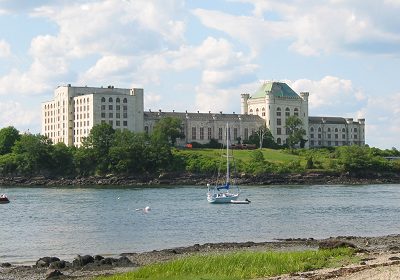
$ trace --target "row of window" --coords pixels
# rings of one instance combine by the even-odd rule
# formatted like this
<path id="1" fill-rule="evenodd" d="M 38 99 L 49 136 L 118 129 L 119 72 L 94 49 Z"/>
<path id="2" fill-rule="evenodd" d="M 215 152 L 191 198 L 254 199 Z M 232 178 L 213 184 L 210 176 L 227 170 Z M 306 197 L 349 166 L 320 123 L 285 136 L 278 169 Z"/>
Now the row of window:
<path id="1" fill-rule="evenodd" d="M 106 98 L 104 97 L 102 97 L 101 100 L 102 103 L 106 102 Z M 109 97 L 108 100 L 108 102 L 113 102 L 113 98 L 111 97 Z M 117 98 L 115 99 L 116 103 L 120 103 L 120 98 Z M 123 103 L 127 103 L 127 98 L 124 98 L 123 101 Z"/>
<path id="2" fill-rule="evenodd" d="M 339 135 L 338 134 L 334 134 L 335 139 L 339 139 Z M 355 133 L 353 136 L 354 139 L 357 139 L 358 137 L 357 133 L 356 135 Z M 346 139 L 346 134 L 342 134 L 342 139 Z M 321 139 L 322 138 L 322 134 L 318 134 L 318 139 Z M 312 132 L 310 135 L 310 138 L 314 138 L 314 134 Z M 331 134 L 327 134 L 327 138 L 330 139 L 331 139 Z"/>
<path id="3" fill-rule="evenodd" d="M 111 113 L 108 113 L 108 118 L 112 118 L 114 117 L 114 113 L 113 112 L 109 112 Z M 121 113 L 115 113 L 115 117 L 117 118 L 121 118 Z M 104 112 L 101 113 L 101 118 L 106 118 L 106 113 Z M 128 116 L 128 115 L 125 111 L 122 115 L 123 118 L 127 118 Z"/>
<path id="4" fill-rule="evenodd" d="M 121 110 L 121 106 L 120 105 L 116 105 L 115 107 L 117 111 Z M 102 105 L 101 108 L 102 111 L 106 110 L 106 105 Z M 123 111 L 127 111 L 127 106 L 125 105 L 123 105 Z M 113 110 L 113 105 L 109 105 L 108 108 L 109 110 Z"/>
<path id="5" fill-rule="evenodd" d="M 120 127 L 121 125 L 121 121 L 117 120 L 115 122 L 115 126 L 118 127 Z M 126 120 L 122 121 L 122 126 L 126 127 L 128 126 L 128 121 L 124 121 Z M 108 121 L 109 125 L 110 125 L 114 127 L 114 121 L 112 120 L 110 120 Z M 106 123 L 106 121 L 105 120 L 101 120 L 101 123 Z"/>
<path id="6" fill-rule="evenodd" d="M 334 132 L 339 132 L 339 130 L 340 129 L 336 128 L 335 127 Z M 314 128 L 312 126 L 310 129 L 311 132 L 314 132 Z M 318 127 L 318 132 L 321 132 L 322 131 L 321 127 Z M 331 132 L 331 128 L 328 127 L 327 130 L 327 132 Z M 343 128 L 341 130 L 343 133 L 347 131 L 345 130 L 347 129 Z M 357 128 L 355 128 L 354 127 L 353 132 L 358 132 Z"/>
<path id="7" fill-rule="evenodd" d="M 326 144 L 328 146 L 343 146 L 351 144 L 353 142 L 339 141 L 327 141 Z M 322 141 L 318 141 L 310 140 L 310 145 L 311 147 L 316 146 L 322 146 L 323 144 L 323 142 Z"/>
<path id="8" fill-rule="evenodd" d="M 223 136 L 225 133 L 225 128 L 220 127 L 219 129 L 218 127 L 218 140 L 223 140 Z M 191 139 L 193 140 L 197 140 L 197 129 L 196 127 L 192 127 L 191 135 Z M 202 127 L 199 130 L 199 140 L 204 140 L 205 138 L 205 129 L 206 128 Z M 208 127 L 207 130 L 207 138 L 208 140 L 212 139 L 212 128 Z M 233 128 L 233 140 L 239 139 L 238 138 L 238 128 Z M 244 128 L 244 140 L 248 140 L 249 132 L 248 128 Z M 231 130 L 229 127 L 228 132 L 228 139 L 231 140 Z M 145 129 L 146 131 L 146 126 Z"/>

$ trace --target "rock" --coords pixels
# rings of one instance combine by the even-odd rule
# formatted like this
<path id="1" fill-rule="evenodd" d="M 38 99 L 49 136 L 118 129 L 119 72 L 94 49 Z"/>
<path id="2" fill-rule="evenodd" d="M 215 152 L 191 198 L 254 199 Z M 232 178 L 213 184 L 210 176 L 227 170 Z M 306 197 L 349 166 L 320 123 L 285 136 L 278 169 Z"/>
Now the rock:
<path id="1" fill-rule="evenodd" d="M 72 263 L 73 267 L 82 267 L 90 263 L 92 263 L 94 262 L 94 258 L 92 256 L 88 255 L 80 256 L 79 254 L 73 261 Z"/>
<path id="2" fill-rule="evenodd" d="M 105 259 L 100 260 L 100 264 L 103 265 L 112 265 L 114 261 L 114 259 L 112 258 L 106 257 L 108 258 L 103 258 Z"/>
<path id="3" fill-rule="evenodd" d="M 54 269 L 62 269 L 66 267 L 66 261 L 62 260 L 59 261 L 51 262 L 49 266 L 49 268 Z"/>
<path id="4" fill-rule="evenodd" d="M 95 261 L 102 261 L 100 260 L 104 259 L 104 257 L 100 255 L 95 255 L 94 258 Z"/>
<path id="5" fill-rule="evenodd" d="M 49 279 L 58 278 L 58 277 L 63 275 L 63 273 L 61 271 L 57 270 L 53 270 L 49 272 L 48 272 L 45 279 Z"/>
<path id="6" fill-rule="evenodd" d="M 8 262 L 4 263 L 1 263 L 0 267 L 7 268 L 13 266 L 9 263 Z"/>
<path id="7" fill-rule="evenodd" d="M 389 260 L 400 260 L 400 257 L 394 256 L 393 257 L 389 257 Z"/>
<path id="8" fill-rule="evenodd" d="M 133 265 L 133 264 L 129 258 L 125 256 L 120 257 L 117 261 L 117 265 L 120 266 L 129 266 Z"/>
<path id="9" fill-rule="evenodd" d="M 38 267 L 49 267 L 49 266 L 52 262 L 56 262 L 61 260 L 60 259 L 56 257 L 44 257 L 42 258 L 41 258 L 37 261 L 36 262 L 35 266 Z"/>
<path id="10" fill-rule="evenodd" d="M 319 249 L 327 249 L 344 248 L 355 248 L 357 247 L 353 244 L 349 242 L 340 240 L 325 240 L 327 241 L 323 241 L 319 242 Z"/>

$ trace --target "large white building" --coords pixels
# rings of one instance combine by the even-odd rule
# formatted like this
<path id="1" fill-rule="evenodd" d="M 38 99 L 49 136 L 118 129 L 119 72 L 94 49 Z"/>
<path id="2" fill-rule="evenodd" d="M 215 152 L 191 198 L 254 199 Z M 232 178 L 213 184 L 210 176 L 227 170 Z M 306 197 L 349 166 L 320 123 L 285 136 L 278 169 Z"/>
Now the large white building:
<path id="1" fill-rule="evenodd" d="M 289 116 L 298 116 L 302 121 L 306 131 L 305 140 L 305 147 L 312 147 L 352 145 L 365 145 L 365 119 L 354 120 L 340 117 L 308 117 L 308 92 L 296 93 L 287 84 L 278 82 L 266 82 L 253 94 L 241 94 L 241 114 L 234 113 L 230 114 L 209 112 L 205 113 L 149 111 L 143 112 L 143 89 L 121 89 L 110 86 L 106 88 L 80 87 L 63 86 L 56 88 L 54 100 L 42 104 L 42 133 L 50 138 L 54 143 L 63 142 L 68 145 L 80 146 L 84 137 L 88 136 L 91 128 L 96 124 L 104 122 L 109 123 L 115 129 L 127 129 L 133 131 L 151 133 L 157 121 L 162 118 L 167 116 L 179 118 L 182 122 L 182 131 L 185 137 L 177 141 L 178 145 L 194 142 L 205 144 L 214 139 L 222 143 L 226 142 L 225 126 L 228 121 L 230 129 L 228 135 L 232 143 L 246 140 L 262 126 L 266 125 L 270 130 L 277 144 L 285 144 L 288 136 L 286 129 L 286 121 Z"/>
<path id="2" fill-rule="evenodd" d="M 94 125 L 104 122 L 108 123 L 116 129 L 126 129 L 139 132 L 143 132 L 143 89 L 126 89 L 116 88 L 109 86 L 105 88 L 83 87 L 74 87 L 69 85 L 58 87 L 55 91 L 54 100 L 42 103 L 42 134 L 49 137 L 55 143 L 63 142 L 67 145 L 71 145 L 80 146 L 84 137 L 88 136 L 91 129 Z"/>

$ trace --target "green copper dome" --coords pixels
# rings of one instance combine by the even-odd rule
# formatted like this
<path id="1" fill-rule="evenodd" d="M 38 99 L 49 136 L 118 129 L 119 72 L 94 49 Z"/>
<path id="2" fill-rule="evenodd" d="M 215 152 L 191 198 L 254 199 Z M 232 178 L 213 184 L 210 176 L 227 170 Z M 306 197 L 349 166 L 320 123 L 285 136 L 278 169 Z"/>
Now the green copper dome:
<path id="1" fill-rule="evenodd" d="M 277 97 L 296 98 L 302 98 L 285 83 L 277 82 L 265 82 L 251 97 L 252 99 L 259 98 L 265 98 L 268 92 L 271 92 L 273 96 Z"/>

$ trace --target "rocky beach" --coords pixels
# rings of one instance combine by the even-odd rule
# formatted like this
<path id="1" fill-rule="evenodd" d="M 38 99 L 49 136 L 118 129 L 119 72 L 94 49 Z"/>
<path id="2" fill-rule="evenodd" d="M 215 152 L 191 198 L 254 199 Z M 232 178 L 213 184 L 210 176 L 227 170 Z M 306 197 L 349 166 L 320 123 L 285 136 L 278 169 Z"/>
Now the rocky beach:
<path id="1" fill-rule="evenodd" d="M 79 186 L 83 185 L 87 186 L 92 185 L 100 186 L 104 185 L 131 186 L 171 185 L 205 185 L 212 181 L 212 175 L 188 173 L 163 173 L 158 175 L 143 174 L 132 176 L 119 176 L 109 175 L 105 176 L 67 177 L 38 176 L 30 177 L 0 177 L 0 186 Z M 325 184 L 377 184 L 400 183 L 400 174 L 396 173 L 374 173 L 362 174 L 315 172 L 309 172 L 307 173 L 279 174 L 267 174 L 257 175 L 241 174 L 237 179 L 237 183 L 243 185 L 288 185 L 293 184 L 302 185 Z"/>
<path id="2" fill-rule="evenodd" d="M 325 279 L 397 279 L 400 268 L 400 235 L 390 235 L 378 237 L 366 237 L 342 236 L 319 240 L 313 239 L 286 239 L 269 242 L 219 243 L 196 244 L 192 246 L 166 249 L 141 253 L 121 253 L 119 257 L 113 258 L 98 256 L 76 256 L 72 261 L 61 260 L 55 257 L 44 257 L 37 260 L 33 266 L 20 266 L 7 263 L 0 264 L 0 280 L 19 279 L 35 280 L 44 279 L 90 279 L 98 275 L 107 275 L 134 270 L 143 265 L 171 260 L 197 254 L 220 253 L 244 250 L 253 251 L 284 251 L 307 250 L 316 250 L 325 248 L 350 247 L 354 248 L 360 258 L 360 262 L 349 266 L 311 271 L 273 277 L 263 279 L 291 279 L 295 280 L 306 279 L 320 280 Z"/>

